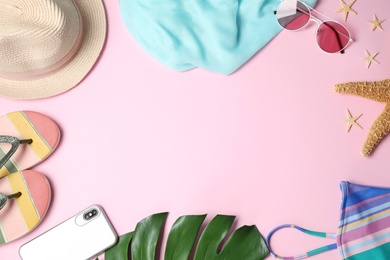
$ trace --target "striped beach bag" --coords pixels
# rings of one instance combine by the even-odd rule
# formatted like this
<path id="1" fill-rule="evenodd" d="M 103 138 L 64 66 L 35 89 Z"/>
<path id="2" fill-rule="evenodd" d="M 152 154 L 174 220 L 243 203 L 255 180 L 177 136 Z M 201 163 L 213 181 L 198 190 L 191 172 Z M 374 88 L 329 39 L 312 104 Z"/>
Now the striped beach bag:
<path id="1" fill-rule="evenodd" d="M 289 260 L 302 259 L 328 251 L 337 249 L 341 260 L 390 260 L 390 188 L 374 187 L 359 185 L 348 182 L 341 182 L 340 186 L 342 194 L 342 199 L 340 219 L 339 225 L 336 233 L 329 233 L 312 231 L 290 224 L 278 226 L 269 233 L 266 239 L 271 255 L 279 259 Z M 284 228 L 294 228 L 306 234 L 324 238 L 329 238 L 336 241 L 328 245 L 298 255 L 286 257 L 277 255 L 272 249 L 270 244 L 271 236 L 277 231 Z"/>

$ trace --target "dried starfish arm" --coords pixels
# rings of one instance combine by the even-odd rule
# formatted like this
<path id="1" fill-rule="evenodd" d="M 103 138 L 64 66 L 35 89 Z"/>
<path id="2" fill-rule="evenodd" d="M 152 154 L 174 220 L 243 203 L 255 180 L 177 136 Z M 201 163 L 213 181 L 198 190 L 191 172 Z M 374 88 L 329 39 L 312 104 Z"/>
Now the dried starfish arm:
<path id="1" fill-rule="evenodd" d="M 385 136 L 390 133 L 390 104 L 387 104 L 384 110 L 379 117 L 375 120 L 370 129 L 362 150 L 362 155 L 367 156 L 371 153 L 374 149 Z"/>
<path id="2" fill-rule="evenodd" d="M 365 156 L 369 155 L 386 135 L 390 133 L 390 79 L 384 79 L 386 80 L 371 82 L 354 82 L 339 84 L 335 85 L 334 90 L 339 93 L 353 94 L 359 96 L 373 100 L 386 103 L 386 107 L 379 117 L 375 120 L 370 129 L 362 150 L 362 154 Z"/>
<path id="3" fill-rule="evenodd" d="M 376 101 L 383 102 L 390 102 L 390 79 L 384 79 L 386 80 L 371 82 L 352 82 L 339 84 L 335 84 L 334 91 L 340 93 L 352 94 L 371 99 Z"/>

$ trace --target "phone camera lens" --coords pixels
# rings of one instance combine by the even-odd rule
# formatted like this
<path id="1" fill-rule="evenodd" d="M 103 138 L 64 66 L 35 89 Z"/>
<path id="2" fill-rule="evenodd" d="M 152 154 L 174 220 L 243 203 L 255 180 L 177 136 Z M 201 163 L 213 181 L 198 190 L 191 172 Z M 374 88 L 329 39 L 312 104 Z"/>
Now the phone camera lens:
<path id="1" fill-rule="evenodd" d="M 98 214 L 98 211 L 95 209 L 92 210 L 87 212 L 83 215 L 83 216 L 85 220 L 89 220 L 94 217 Z"/>

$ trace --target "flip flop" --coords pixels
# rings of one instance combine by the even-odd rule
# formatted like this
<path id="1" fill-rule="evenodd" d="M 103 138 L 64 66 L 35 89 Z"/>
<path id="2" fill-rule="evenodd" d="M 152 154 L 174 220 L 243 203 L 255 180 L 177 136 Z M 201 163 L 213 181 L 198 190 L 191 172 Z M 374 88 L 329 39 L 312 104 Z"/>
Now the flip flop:
<path id="1" fill-rule="evenodd" d="M 0 245 L 8 243 L 17 239 L 31 232 L 41 221 L 44 217 L 49 207 L 51 198 L 51 192 L 50 185 L 46 177 L 41 173 L 31 170 L 26 170 L 22 172 L 18 171 L 8 175 L 0 179 L 0 192 L 7 195 L 19 193 L 20 191 L 21 195 L 14 198 L 10 198 L 0 211 Z"/>
<path id="2" fill-rule="evenodd" d="M 0 117 L 0 160 L 0 178 L 8 175 L 12 173 L 24 170 L 36 165 L 46 159 L 56 148 L 60 139 L 60 131 L 58 126 L 53 120 L 42 114 L 30 111 L 18 111 L 16 112 L 12 112 Z"/>

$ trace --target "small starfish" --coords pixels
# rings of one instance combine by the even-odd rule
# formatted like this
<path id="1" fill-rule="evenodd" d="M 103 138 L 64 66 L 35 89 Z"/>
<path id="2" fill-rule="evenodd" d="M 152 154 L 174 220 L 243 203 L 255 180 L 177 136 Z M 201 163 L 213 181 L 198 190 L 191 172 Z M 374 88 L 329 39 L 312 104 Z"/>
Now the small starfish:
<path id="1" fill-rule="evenodd" d="M 361 60 L 366 60 L 368 62 L 367 65 L 367 69 L 369 68 L 372 62 L 376 62 L 374 63 L 378 64 L 380 63 L 376 60 L 375 59 L 375 58 L 379 52 L 376 52 L 376 53 L 372 55 L 366 50 L 366 52 L 365 50 L 367 56 Z"/>
<path id="2" fill-rule="evenodd" d="M 373 24 L 372 31 L 375 31 L 376 28 L 378 28 L 383 31 L 383 29 L 381 25 L 385 20 L 386 19 L 382 20 L 378 20 L 377 16 L 375 14 L 374 16 L 374 20 L 372 21 L 367 21 L 372 24 Z"/>
<path id="3" fill-rule="evenodd" d="M 353 125 L 358 127 L 362 129 L 362 128 L 356 121 L 363 115 L 361 114 L 357 116 L 353 117 L 350 111 L 347 109 L 348 118 L 343 120 L 344 123 L 345 121 L 348 125 L 347 130 L 347 132 L 349 132 Z"/>
<path id="4" fill-rule="evenodd" d="M 352 9 L 352 5 L 357 1 L 355 0 L 353 0 L 351 3 L 347 4 L 342 0 L 340 0 L 341 3 L 343 7 L 335 12 L 338 12 L 336 13 L 343 12 L 344 12 L 344 21 L 346 21 L 348 16 L 349 12 L 356 14 L 357 14 L 355 10 Z"/>
<path id="5" fill-rule="evenodd" d="M 367 156 L 371 153 L 379 143 L 386 135 L 390 133 L 390 79 L 386 79 L 382 81 L 370 82 L 353 82 L 340 84 L 336 84 L 334 88 L 335 92 L 341 93 L 352 94 L 363 97 L 371 99 L 375 101 L 384 102 L 386 103 L 384 110 L 379 117 L 375 120 L 370 129 L 362 150 L 362 155 Z"/>

